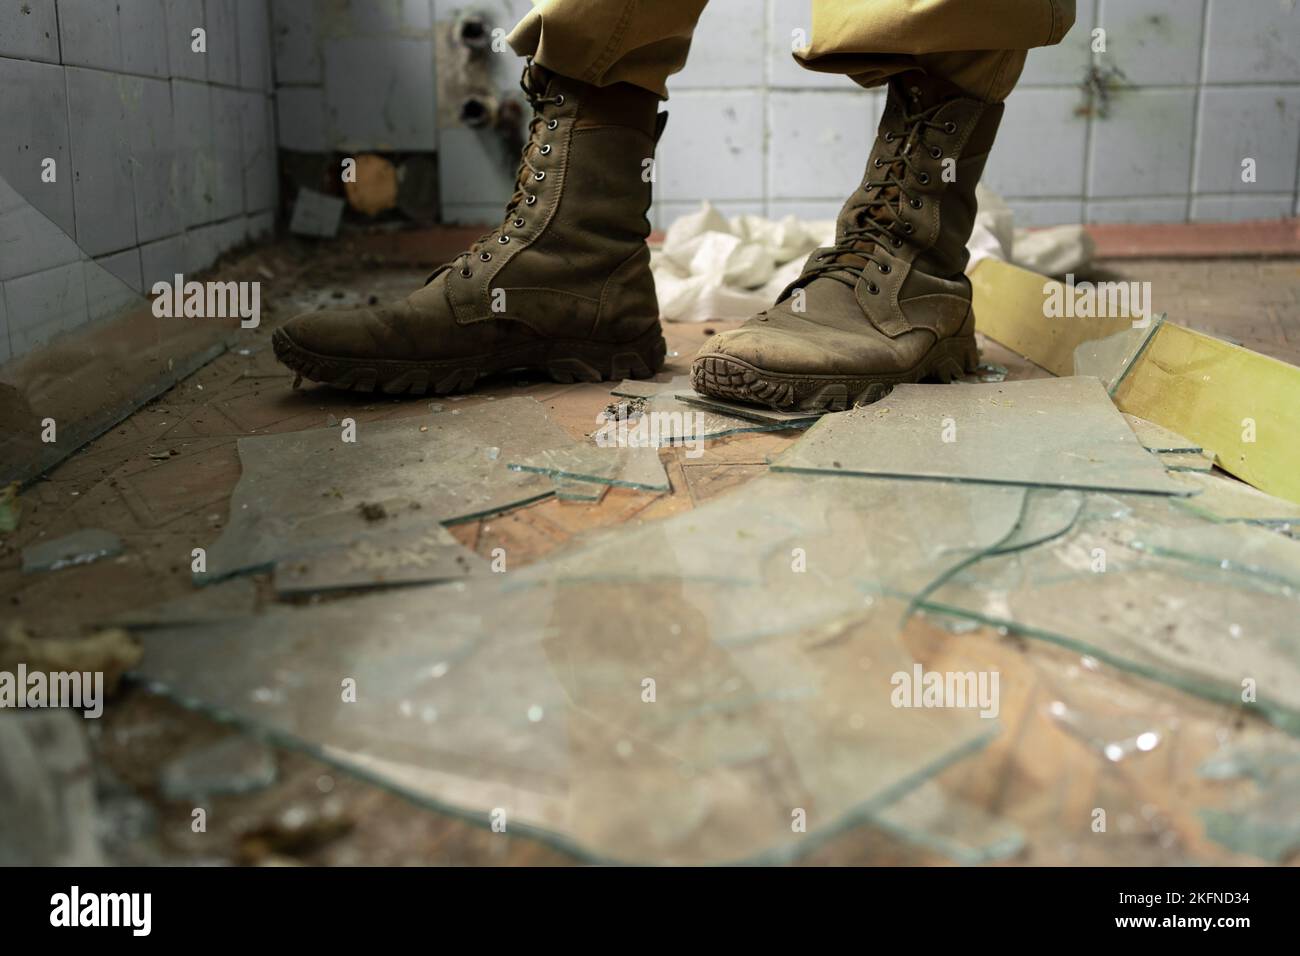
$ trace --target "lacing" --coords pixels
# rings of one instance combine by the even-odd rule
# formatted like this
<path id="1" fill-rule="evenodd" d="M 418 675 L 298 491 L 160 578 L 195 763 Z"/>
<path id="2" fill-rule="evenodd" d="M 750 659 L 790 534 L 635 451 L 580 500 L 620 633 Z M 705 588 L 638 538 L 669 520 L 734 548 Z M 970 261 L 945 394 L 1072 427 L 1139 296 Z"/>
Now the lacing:
<path id="1" fill-rule="evenodd" d="M 900 248 L 913 231 L 913 225 L 903 218 L 905 206 L 921 210 L 925 200 L 909 191 L 909 184 L 929 185 L 931 175 L 920 167 L 919 156 L 923 148 L 933 160 L 942 158 L 943 152 L 939 145 L 925 142 L 927 132 L 935 129 L 949 136 L 957 132 L 954 122 L 936 122 L 934 117 L 944 104 L 940 103 L 917 113 L 903 115 L 903 135 L 885 132 L 885 143 L 899 142 L 894 154 L 877 158 L 872 165 L 885 171 L 880 180 L 866 179 L 858 193 L 863 200 L 852 208 L 847 225 L 832 248 L 816 257 L 813 264 L 800 276 L 799 286 L 823 275 L 853 287 L 869 265 L 874 264 L 881 274 L 888 274 L 892 268 L 882 255 L 883 248 Z M 873 295 L 880 287 L 869 278 L 866 286 Z"/>
<path id="2" fill-rule="evenodd" d="M 542 91 L 536 90 L 531 58 L 525 65 L 520 85 L 533 111 L 533 116 L 529 124 L 529 138 L 523 150 L 517 171 L 514 191 L 505 211 L 505 216 L 501 225 L 478 239 L 463 253 L 456 257 L 450 265 L 459 267 L 461 276 L 468 278 L 473 274 L 468 265 L 475 257 L 482 262 L 490 261 L 493 254 L 487 250 L 491 245 L 507 245 L 510 241 L 510 229 L 522 229 L 527 224 L 520 212 L 520 207 L 531 207 L 537 202 L 537 195 L 529 190 L 529 184 L 543 182 L 547 174 L 532 163 L 533 157 L 549 155 L 552 146 L 541 141 L 543 129 L 553 131 L 558 125 L 558 119 L 546 120 L 543 110 L 545 104 L 564 105 L 565 95 L 544 96 Z"/>

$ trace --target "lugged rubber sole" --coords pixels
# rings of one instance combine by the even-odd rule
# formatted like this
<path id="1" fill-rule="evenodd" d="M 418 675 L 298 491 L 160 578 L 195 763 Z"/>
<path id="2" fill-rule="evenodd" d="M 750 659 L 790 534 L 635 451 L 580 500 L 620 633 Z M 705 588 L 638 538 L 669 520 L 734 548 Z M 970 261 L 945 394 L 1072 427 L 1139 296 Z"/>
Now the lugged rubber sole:
<path id="1" fill-rule="evenodd" d="M 667 350 L 658 322 L 636 339 L 626 343 L 607 343 L 579 340 L 537 340 L 497 354 L 464 358 L 440 362 L 368 359 L 320 355 L 299 346 L 283 328 L 273 332 L 273 349 L 278 360 L 303 378 L 341 389 L 360 392 L 378 391 L 391 395 L 445 395 L 467 391 L 485 376 L 505 371 L 520 370 L 543 371 L 558 383 L 650 378 L 662 368 Z"/>
<path id="2" fill-rule="evenodd" d="M 781 410 L 838 411 L 853 406 L 870 404 L 886 396 L 895 385 L 931 379 L 947 383 L 978 367 L 979 355 L 975 337 L 971 336 L 945 338 L 937 342 L 915 367 L 904 372 L 855 376 L 816 376 L 782 373 L 758 368 L 734 356 L 711 354 L 697 357 L 691 367 L 691 382 L 697 392 L 722 399 L 761 405 Z"/>

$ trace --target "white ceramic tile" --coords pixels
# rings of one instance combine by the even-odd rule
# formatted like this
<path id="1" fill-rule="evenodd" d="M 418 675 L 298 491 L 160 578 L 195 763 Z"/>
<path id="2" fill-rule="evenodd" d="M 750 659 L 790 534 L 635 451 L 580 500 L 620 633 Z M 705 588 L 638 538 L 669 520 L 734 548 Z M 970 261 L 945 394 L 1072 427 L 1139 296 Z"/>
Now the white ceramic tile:
<path id="1" fill-rule="evenodd" d="M 1008 99 L 1004 116 L 983 179 L 986 185 L 1004 197 L 1027 198 L 1043 197 L 1062 198 L 1081 196 L 1083 192 L 1086 121 L 1075 113 L 1081 96 L 1076 89 L 1023 88 L 1015 90 Z"/>
<path id="2" fill-rule="evenodd" d="M 74 262 L 82 258 L 82 254 L 73 239 L 51 221 L 4 181 L 0 178 L 0 280 L 10 279 Z"/>
<path id="3" fill-rule="evenodd" d="M 756 11 L 754 0 L 710 0 L 701 15 L 694 34 L 688 59 L 682 71 L 669 78 L 668 85 L 670 96 L 674 91 L 697 88 L 738 87 L 758 87 L 764 83 L 764 26 L 762 14 Z"/>
<path id="4" fill-rule="evenodd" d="M 763 195 L 763 114 L 761 97 L 752 92 L 683 93 L 672 98 L 669 107 L 670 117 L 657 154 L 657 196 L 664 200 L 692 200 L 761 199 Z"/>
<path id="5" fill-rule="evenodd" d="M 194 51 L 193 31 L 198 28 L 207 29 L 203 0 L 168 0 L 165 4 L 168 54 L 170 73 L 173 77 L 204 81 L 208 74 L 208 53 Z"/>
<path id="6" fill-rule="evenodd" d="M 179 189 L 180 183 L 172 97 L 172 84 L 168 80 L 140 78 L 140 97 L 136 102 L 128 104 L 128 128 L 138 242 L 150 242 L 180 231 L 185 223 Z"/>
<path id="7" fill-rule="evenodd" d="M 1106 118 L 1094 117 L 1092 129 L 1088 191 L 1089 198 L 1186 196 L 1190 179 L 1195 101 L 1195 90 L 1159 90 L 1126 88 L 1113 97 Z"/>
<path id="8" fill-rule="evenodd" d="M 144 290 L 148 293 L 157 282 L 173 283 L 176 274 L 185 275 L 187 268 L 187 235 L 183 233 L 140 246 Z"/>
<path id="9" fill-rule="evenodd" d="M 157 77 L 169 77 L 168 26 L 162 0 L 117 0 L 119 11 L 123 69 L 127 72 Z"/>
<path id="10" fill-rule="evenodd" d="M 1207 88 L 1202 91 L 1195 191 L 1199 193 L 1275 193 L 1293 190 L 1300 142 L 1300 88 L 1274 86 L 1246 88 Z M 1243 160 L 1254 159 L 1255 183 L 1243 182 Z"/>
<path id="11" fill-rule="evenodd" d="M 117 3 L 100 0 L 58 0 L 58 14 L 61 60 L 64 65 L 89 67 L 113 71 L 122 70 L 122 46 Z"/>
<path id="12" fill-rule="evenodd" d="M 1086 205 L 1087 222 L 1144 224 L 1155 223 L 1174 223 L 1186 221 L 1187 205 L 1185 198 L 1160 198 L 1156 199 L 1130 199 L 1089 201 Z"/>
<path id="13" fill-rule="evenodd" d="M 269 0 L 237 0 L 236 8 L 239 36 L 239 85 L 245 88 L 263 91 L 271 88 L 271 69 L 272 49 L 270 27 Z"/>
<path id="14" fill-rule="evenodd" d="M 1199 76 L 1204 0 L 1101 0 L 1099 26 L 1106 30 L 1106 52 L 1097 56 L 1099 66 L 1117 65 L 1129 83 L 1136 85 L 1195 85 Z"/>
<path id="15" fill-rule="evenodd" d="M 204 6 L 207 35 L 208 81 L 233 86 L 239 83 L 239 28 L 237 20 L 235 0 L 204 0 Z"/>
<path id="16" fill-rule="evenodd" d="M 87 260 L 82 262 L 88 321 L 95 322 L 118 317 L 123 311 L 136 309 L 142 305 L 141 295 L 130 282 L 139 283 L 139 264 L 140 258 L 138 249 L 133 249 L 109 258 L 98 260 Z M 125 273 L 129 278 L 124 280 L 115 270 Z M 130 280 L 133 271 L 134 279 Z"/>
<path id="17" fill-rule="evenodd" d="M 767 196 L 802 199 L 844 199 L 860 184 L 876 133 L 878 121 L 877 98 L 861 89 L 852 88 L 843 92 L 773 92 L 768 99 L 769 118 Z"/>
<path id="18" fill-rule="evenodd" d="M 59 40 L 55 0 L 25 0 L 25 2 L 10 2 L 0 3 L 0 56 L 9 56 L 39 60 L 55 63 L 59 62 Z"/>
<path id="19" fill-rule="evenodd" d="M 4 293 L 9 316 L 9 342 L 14 356 L 24 355 L 49 342 L 56 336 L 84 324 L 87 320 L 86 298 L 82 263 L 78 262 L 4 282 Z"/>
<path id="20" fill-rule="evenodd" d="M 241 116 L 244 93 L 236 89 L 215 86 L 210 89 L 213 129 L 214 192 L 212 196 L 211 219 L 222 220 L 242 214 L 245 210 L 244 195 L 243 136 L 241 128 Z"/>
<path id="21" fill-rule="evenodd" d="M 240 93 L 240 122 L 242 153 L 241 163 L 244 184 L 245 212 L 251 213 L 271 209 L 275 206 L 278 183 L 278 153 L 275 142 L 271 98 L 260 92 L 246 91 Z"/>
<path id="22" fill-rule="evenodd" d="M 68 133 L 66 87 L 63 68 L 50 64 L 0 58 L 0 130 L 4 131 L 4 148 L 0 150 L 0 174 L 10 185 L 70 236 L 75 233 L 72 165 Z M 46 158 L 54 160 L 54 182 L 42 181 L 43 163 Z"/>
<path id="23" fill-rule="evenodd" d="M 325 81 L 324 86 L 326 127 L 332 146 L 342 149 L 433 150 L 436 144 L 434 86 L 435 77 L 432 39 L 384 38 L 331 39 L 324 42 Z"/>
<path id="24" fill-rule="evenodd" d="M 1206 59 L 1206 78 L 1208 82 L 1300 82 L 1300 7 L 1290 0 L 1210 0 L 1208 23 L 1208 43 Z"/>
<path id="25" fill-rule="evenodd" d="M 278 84 L 320 84 L 322 80 L 319 27 L 318 22 L 322 12 L 316 0 L 272 0 L 272 32 L 275 77 Z"/>
<path id="26" fill-rule="evenodd" d="M 71 146 L 77 242 L 85 253 L 94 256 L 119 251 L 137 243 L 135 203 L 131 170 L 127 102 L 139 100 L 144 82 L 142 78 L 116 76 L 99 70 L 67 68 L 66 75 L 71 136 Z"/>
<path id="27" fill-rule="evenodd" d="M 1044 200 L 1015 199 L 1007 201 L 1014 214 L 1015 226 L 1029 228 L 1082 223 L 1084 217 L 1083 202 L 1079 200 Z"/>
<path id="28" fill-rule="evenodd" d="M 177 189 L 184 226 L 193 227 L 212 221 L 216 189 L 216 162 L 213 156 L 211 89 L 208 85 L 182 80 L 172 80 L 172 93 Z"/>

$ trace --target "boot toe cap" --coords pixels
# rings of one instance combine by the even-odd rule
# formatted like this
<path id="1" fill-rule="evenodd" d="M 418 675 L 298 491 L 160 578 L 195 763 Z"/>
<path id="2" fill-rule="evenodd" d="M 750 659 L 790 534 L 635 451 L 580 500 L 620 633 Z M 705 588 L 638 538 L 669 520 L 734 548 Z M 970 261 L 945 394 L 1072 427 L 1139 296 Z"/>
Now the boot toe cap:
<path id="1" fill-rule="evenodd" d="M 747 325 L 738 329 L 720 334 L 710 339 L 698 353 L 697 361 L 713 358 L 729 358 L 742 362 L 756 369 L 788 375 L 823 375 L 836 373 L 843 357 L 821 340 L 824 336 L 755 325 Z"/>

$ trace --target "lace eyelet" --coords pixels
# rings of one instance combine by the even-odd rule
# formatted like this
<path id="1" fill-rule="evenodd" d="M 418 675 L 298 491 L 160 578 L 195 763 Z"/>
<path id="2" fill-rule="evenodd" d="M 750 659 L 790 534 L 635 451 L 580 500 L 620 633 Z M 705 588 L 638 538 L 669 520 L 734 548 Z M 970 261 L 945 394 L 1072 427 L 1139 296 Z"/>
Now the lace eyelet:
<path id="1" fill-rule="evenodd" d="M 894 237 L 892 240 L 892 245 L 896 248 L 902 247 L 903 241 L 900 237 Z"/>
<path id="2" fill-rule="evenodd" d="M 883 167 L 883 162 L 880 157 L 876 157 L 873 162 L 874 168 L 879 168 Z"/>
<path id="3" fill-rule="evenodd" d="M 867 282 L 867 289 L 870 294 L 879 294 L 880 288 L 876 283 L 872 282 Z"/>
<path id="4" fill-rule="evenodd" d="M 511 239 L 507 236 L 503 235 L 498 238 L 499 244 L 507 244 Z"/>
<path id="5" fill-rule="evenodd" d="M 932 158 L 937 159 L 941 158 L 943 154 L 942 149 L 937 146 L 932 146 L 929 151 Z"/>
<path id="6" fill-rule="evenodd" d="M 923 172 L 918 175 L 918 182 L 922 185 L 927 185 L 931 182 L 931 178 L 928 173 Z"/>
<path id="7" fill-rule="evenodd" d="M 472 272 L 467 269 L 460 270 L 460 275 L 465 278 L 469 278 L 472 277 Z"/>
<path id="8" fill-rule="evenodd" d="M 914 209 L 921 209 L 923 205 L 922 199 L 917 198 L 913 198 L 909 200 L 910 206 Z"/>
<path id="9" fill-rule="evenodd" d="M 527 206 L 531 206 L 535 204 L 537 200 L 536 195 L 530 194 L 526 197 L 525 203 Z"/>
<path id="10" fill-rule="evenodd" d="M 896 137 L 892 131 L 887 131 L 884 136 L 884 141 L 887 143 L 893 143 Z"/>
<path id="11" fill-rule="evenodd" d="M 492 257 L 490 253 L 486 252 L 481 252 L 479 257 L 481 261 L 486 262 L 490 261 Z"/>
<path id="12" fill-rule="evenodd" d="M 546 124 L 546 128 L 551 131 L 555 130 L 559 124 L 559 120 L 553 119 Z"/>
<path id="13" fill-rule="evenodd" d="M 943 128 L 944 132 L 950 135 L 954 134 L 957 130 L 957 124 L 951 120 L 945 123 Z"/>
<path id="14" fill-rule="evenodd" d="M 544 171 L 537 171 L 534 176 L 535 181 L 540 181 L 544 180 L 546 175 Z"/>
<path id="15" fill-rule="evenodd" d="M 878 263 L 878 268 L 881 273 L 886 275 L 892 273 L 892 266 L 886 263 Z"/>
<path id="16" fill-rule="evenodd" d="M 562 94 L 558 94 L 554 99 L 555 106 L 562 106 L 565 102 L 565 96 Z"/>
<path id="17" fill-rule="evenodd" d="M 543 155 L 548 155 L 551 151 L 551 144 L 545 144 L 540 148 L 539 152 Z"/>
<path id="18" fill-rule="evenodd" d="M 516 228 L 522 228 L 525 224 L 525 220 L 522 218 L 516 218 L 513 222 L 513 226 Z"/>
<path id="19" fill-rule="evenodd" d="M 905 234 L 909 235 L 913 234 L 914 230 L 914 225 L 910 222 L 904 222 L 904 230 Z"/>

